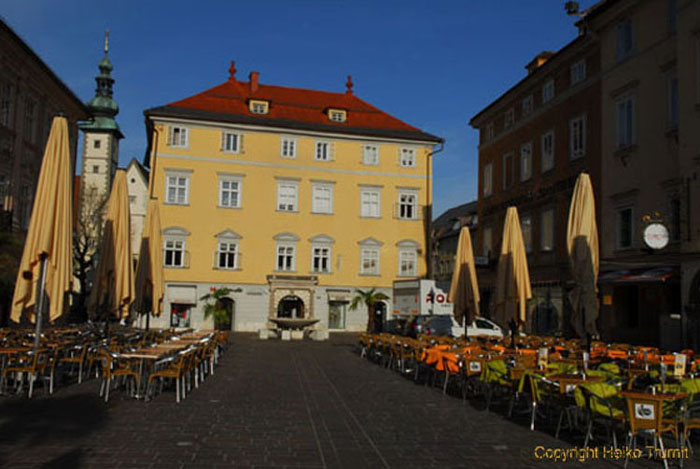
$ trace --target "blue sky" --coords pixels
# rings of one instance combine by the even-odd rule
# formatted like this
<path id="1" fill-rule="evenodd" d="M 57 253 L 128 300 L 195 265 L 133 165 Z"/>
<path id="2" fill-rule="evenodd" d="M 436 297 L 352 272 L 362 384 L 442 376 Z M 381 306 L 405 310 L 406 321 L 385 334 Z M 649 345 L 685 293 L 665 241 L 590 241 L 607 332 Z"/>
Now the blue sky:
<path id="1" fill-rule="evenodd" d="M 250 70 L 260 71 L 260 83 L 343 92 L 347 74 L 353 74 L 355 95 L 409 123 L 446 139 L 445 150 L 435 157 L 434 216 L 452 206 L 475 199 L 477 184 L 478 133 L 467 125 L 470 118 L 526 75 L 524 67 L 539 51 L 559 49 L 576 36 L 575 19 L 564 14 L 564 0 L 461 0 L 449 1 L 377 0 L 196 1 L 173 0 L 167 1 L 3 0 L 2 17 L 84 102 L 94 95 L 94 78 L 102 53 L 104 30 L 110 29 L 110 56 L 114 66 L 115 98 L 121 108 L 117 119 L 125 136 L 120 149 L 120 164 L 125 165 L 133 156 L 141 160 L 146 149 L 143 110 L 189 96 L 227 80 L 229 60 L 236 60 L 239 78 L 246 80 Z M 582 9 L 595 2 L 583 0 Z"/>

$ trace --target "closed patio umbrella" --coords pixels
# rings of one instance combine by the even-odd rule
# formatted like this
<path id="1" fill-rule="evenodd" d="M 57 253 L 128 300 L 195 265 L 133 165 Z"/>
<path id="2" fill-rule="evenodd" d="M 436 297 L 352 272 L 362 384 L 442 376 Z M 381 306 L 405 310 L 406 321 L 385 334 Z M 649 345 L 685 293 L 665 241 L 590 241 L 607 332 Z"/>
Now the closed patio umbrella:
<path id="1" fill-rule="evenodd" d="M 146 330 L 148 327 L 150 314 L 160 316 L 162 309 L 162 302 L 164 294 L 162 250 L 161 229 L 158 200 L 150 200 L 147 209 L 137 267 L 135 290 L 136 295 L 134 308 L 138 313 L 146 314 Z"/>
<path id="2" fill-rule="evenodd" d="M 134 277 L 130 239 L 130 217 L 128 195 L 125 172 L 117 169 L 108 203 L 104 229 L 99 254 L 96 275 L 89 301 L 89 307 L 93 315 L 104 316 L 108 319 L 111 314 L 120 318 L 128 316 L 129 312 L 129 307 L 134 298 Z"/>
<path id="3" fill-rule="evenodd" d="M 470 232 L 467 227 L 462 227 L 459 237 L 449 295 L 454 307 L 454 312 L 455 318 L 459 323 L 470 324 L 476 316 L 479 316 L 479 305 L 480 297 L 478 287 Z"/>
<path id="4" fill-rule="evenodd" d="M 572 325 L 581 338 L 586 334 L 597 335 L 596 320 L 598 316 L 597 283 L 599 268 L 599 245 L 595 211 L 595 201 L 591 182 L 588 173 L 580 173 L 575 186 L 570 206 L 567 229 L 567 246 L 572 274 L 575 285 L 569 296 L 574 309 L 571 318 Z"/>
<path id="5" fill-rule="evenodd" d="M 502 326 L 506 326 L 513 319 L 517 325 L 526 323 L 527 302 L 532 296 L 530 280 L 526 253 L 516 207 L 508 207 L 504 224 L 500 255 L 497 272 L 495 320 Z"/>
<path id="6" fill-rule="evenodd" d="M 44 296 L 48 294 L 49 319 L 54 320 L 64 313 L 65 295 L 71 288 L 73 260 L 72 255 L 72 165 L 70 157 L 68 126 L 66 117 L 54 117 L 41 165 L 34 203 L 14 293 L 11 316 L 13 321 L 19 322 L 24 311 L 29 310 L 29 320 L 36 320 L 37 328 L 35 347 L 38 343 L 45 300 Z M 34 310 L 39 313 L 38 318 Z"/>

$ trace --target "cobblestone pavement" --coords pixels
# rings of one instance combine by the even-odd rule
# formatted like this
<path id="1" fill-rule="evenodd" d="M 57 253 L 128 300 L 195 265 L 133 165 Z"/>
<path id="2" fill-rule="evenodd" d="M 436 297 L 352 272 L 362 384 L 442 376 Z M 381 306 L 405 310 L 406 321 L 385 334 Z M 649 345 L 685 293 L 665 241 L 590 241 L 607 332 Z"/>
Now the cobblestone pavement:
<path id="1" fill-rule="evenodd" d="M 174 392 L 168 390 L 149 403 L 128 398 L 123 391 L 114 391 L 106 405 L 98 396 L 98 380 L 59 387 L 54 396 L 46 396 L 41 387 L 31 401 L 14 396 L 0 398 L 0 467 L 86 468 L 91 467 L 154 468 L 275 467 L 339 468 L 500 467 L 622 467 L 622 462 L 604 461 L 556 463 L 535 459 L 535 448 L 570 448 L 572 444 L 581 444 L 580 435 L 570 435 L 570 443 L 553 438 L 551 429 L 530 432 L 525 418 L 511 422 L 498 411 L 485 412 L 481 401 L 463 403 L 460 398 L 444 395 L 436 388 L 425 387 L 357 356 L 353 334 L 333 335 L 328 343 L 261 341 L 252 335 L 236 334 L 214 374 L 180 404 L 174 403 Z M 642 467 L 664 467 L 658 462 L 644 461 Z M 698 456 L 684 467 L 700 467 Z"/>

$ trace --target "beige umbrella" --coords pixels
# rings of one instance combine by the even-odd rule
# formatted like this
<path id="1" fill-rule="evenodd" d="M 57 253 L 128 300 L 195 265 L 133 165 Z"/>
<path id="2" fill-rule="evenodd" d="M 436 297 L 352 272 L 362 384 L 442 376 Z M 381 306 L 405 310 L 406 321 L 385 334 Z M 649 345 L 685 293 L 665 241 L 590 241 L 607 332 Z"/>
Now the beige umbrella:
<path id="1" fill-rule="evenodd" d="M 148 330 L 148 323 L 149 313 L 155 316 L 160 316 L 162 309 L 162 302 L 164 293 L 161 229 L 158 200 L 150 200 L 148 205 L 139 254 L 136 277 L 136 297 L 134 307 L 137 312 L 147 314 L 146 326 Z"/>
<path id="2" fill-rule="evenodd" d="M 470 324 L 476 316 L 479 316 L 479 305 L 480 297 L 478 287 L 470 232 L 467 227 L 462 227 L 460 232 L 455 260 L 455 264 L 450 289 L 449 296 L 454 306 L 454 311 L 455 319 L 460 323 Z"/>
<path id="3" fill-rule="evenodd" d="M 13 297 L 11 319 L 18 323 L 24 310 L 30 310 L 30 320 L 35 320 L 33 308 L 37 303 L 36 296 L 39 295 L 38 306 L 37 335 L 35 341 L 38 342 L 45 300 L 44 295 L 48 294 L 49 317 L 52 321 L 64 313 L 65 295 L 71 288 L 72 274 L 72 166 L 70 157 L 68 125 L 66 117 L 55 117 L 53 121 L 43 158 L 37 186 L 35 199 Z"/>
<path id="4" fill-rule="evenodd" d="M 572 325 L 581 338 L 587 333 L 597 335 L 597 330 L 595 322 L 598 316 L 597 283 L 599 267 L 599 245 L 595 211 L 595 201 L 589 174 L 581 173 L 578 178 L 574 190 L 570 207 L 567 229 L 567 245 L 572 273 L 575 285 L 569 296 L 574 309 L 571 318 Z"/>
<path id="5" fill-rule="evenodd" d="M 134 298 L 134 277 L 130 239 L 130 217 L 128 195 L 125 172 L 117 169 L 108 203 L 99 255 L 96 275 L 89 301 L 89 307 L 93 314 L 99 316 L 115 315 L 121 318 L 129 315 L 129 307 Z"/>
<path id="6" fill-rule="evenodd" d="M 532 296 L 526 253 L 516 207 L 508 207 L 503 232 L 497 275 L 495 319 L 502 326 L 506 327 L 511 320 L 515 320 L 517 325 L 526 323 L 527 302 Z"/>

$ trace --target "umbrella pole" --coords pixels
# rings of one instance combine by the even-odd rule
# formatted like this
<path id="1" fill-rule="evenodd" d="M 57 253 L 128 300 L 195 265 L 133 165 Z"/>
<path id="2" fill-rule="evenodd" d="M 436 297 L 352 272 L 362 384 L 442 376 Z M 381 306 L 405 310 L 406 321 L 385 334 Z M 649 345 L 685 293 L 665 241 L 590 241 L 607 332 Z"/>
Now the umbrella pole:
<path id="1" fill-rule="evenodd" d="M 150 323 L 149 325 L 150 319 L 150 313 L 148 312 L 146 312 L 146 326 L 145 328 L 147 332 L 149 329 Z"/>
<path id="2" fill-rule="evenodd" d="M 48 256 L 45 252 L 40 255 L 40 277 L 38 283 L 38 287 L 36 305 L 36 325 L 34 345 L 35 354 L 38 350 L 40 342 L 40 337 L 44 310 L 45 296 L 45 288 L 46 278 L 47 260 Z"/>

